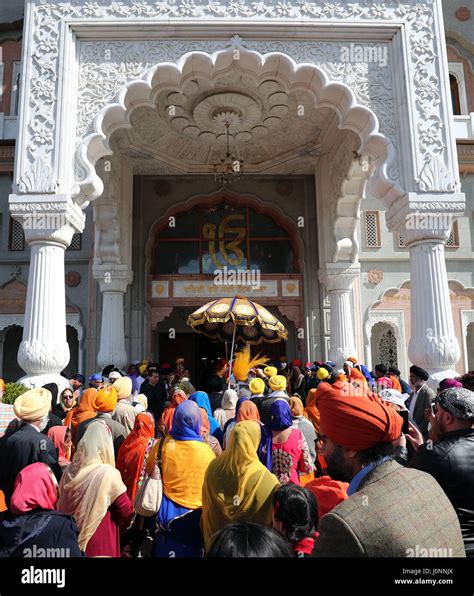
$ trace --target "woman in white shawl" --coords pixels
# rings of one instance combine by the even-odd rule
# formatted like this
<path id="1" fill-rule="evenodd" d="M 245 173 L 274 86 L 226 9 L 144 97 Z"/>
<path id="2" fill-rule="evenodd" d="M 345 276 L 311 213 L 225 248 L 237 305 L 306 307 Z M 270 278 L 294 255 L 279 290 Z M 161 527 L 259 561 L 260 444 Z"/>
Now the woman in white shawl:
<path id="1" fill-rule="evenodd" d="M 126 527 L 132 518 L 133 514 L 126 487 L 121 478 L 120 472 L 115 468 L 114 451 L 111 431 L 106 424 L 98 420 L 90 424 L 79 443 L 72 462 L 65 470 L 59 486 L 59 500 L 56 509 L 74 516 L 80 532 L 78 539 L 80 549 L 86 552 L 88 557 L 120 557 L 120 529 Z"/>
<path id="2" fill-rule="evenodd" d="M 224 393 L 222 399 L 222 406 L 214 411 L 213 417 L 217 420 L 220 426 L 221 430 L 224 430 L 224 427 L 227 421 L 235 417 L 235 410 L 238 399 L 238 396 L 235 390 L 231 389 L 227 389 Z"/>

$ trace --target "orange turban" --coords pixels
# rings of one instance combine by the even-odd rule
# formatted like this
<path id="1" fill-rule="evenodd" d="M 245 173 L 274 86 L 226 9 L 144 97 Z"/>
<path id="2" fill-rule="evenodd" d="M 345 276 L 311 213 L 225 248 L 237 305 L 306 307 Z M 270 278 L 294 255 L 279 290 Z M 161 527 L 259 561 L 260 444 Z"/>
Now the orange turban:
<path id="1" fill-rule="evenodd" d="M 337 381 L 333 385 L 323 382 L 319 385 L 316 392 L 315 401 L 320 414 L 320 422 L 321 432 L 337 444 L 348 449 L 360 451 L 370 448 L 379 442 L 391 442 L 401 435 L 403 420 L 395 410 L 385 405 L 376 394 L 362 387 L 355 387 L 349 384 Z"/>
<path id="2" fill-rule="evenodd" d="M 347 491 L 350 483 L 335 480 L 326 475 L 317 478 L 306 484 L 305 488 L 309 489 L 314 495 L 316 499 L 318 508 L 318 517 L 319 519 L 339 504 L 339 503 L 348 498 Z"/>
<path id="3" fill-rule="evenodd" d="M 94 409 L 99 412 L 110 412 L 114 410 L 117 404 L 117 392 L 113 386 L 107 386 L 99 391 L 95 397 L 93 405 Z"/>

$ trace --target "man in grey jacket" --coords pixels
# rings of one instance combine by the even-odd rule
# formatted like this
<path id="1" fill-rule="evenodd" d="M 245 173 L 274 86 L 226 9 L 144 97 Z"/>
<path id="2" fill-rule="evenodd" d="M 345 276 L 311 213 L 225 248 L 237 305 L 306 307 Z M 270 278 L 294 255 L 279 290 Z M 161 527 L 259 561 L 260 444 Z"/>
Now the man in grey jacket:
<path id="1" fill-rule="evenodd" d="M 417 470 L 405 468 L 391 458 L 393 445 L 398 443 L 401 435 L 402 419 L 396 411 L 383 403 L 372 393 L 358 389 L 357 394 L 345 382 L 337 382 L 332 385 L 321 383 L 316 393 L 316 404 L 320 412 L 320 430 L 321 452 L 326 458 L 328 474 L 334 479 L 349 482 L 348 498 L 320 519 L 318 529 L 320 534 L 315 543 L 313 555 L 317 557 L 412 557 L 425 556 L 464 557 L 465 553 L 460 526 L 456 513 L 444 492 L 432 476 Z"/>

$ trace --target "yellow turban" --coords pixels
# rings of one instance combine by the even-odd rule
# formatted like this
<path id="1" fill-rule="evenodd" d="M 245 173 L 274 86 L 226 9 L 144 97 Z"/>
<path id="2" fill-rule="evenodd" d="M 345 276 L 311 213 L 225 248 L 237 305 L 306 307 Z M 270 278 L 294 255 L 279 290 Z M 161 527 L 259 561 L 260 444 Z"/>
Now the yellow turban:
<path id="1" fill-rule="evenodd" d="M 46 417 L 51 409 L 52 395 L 50 391 L 41 387 L 28 390 L 17 398 L 13 405 L 15 415 L 19 418 L 25 421 L 33 421 L 42 419 Z"/>
<path id="2" fill-rule="evenodd" d="M 139 366 L 139 371 L 141 375 L 146 371 L 148 365 L 147 364 L 143 364 Z"/>
<path id="3" fill-rule="evenodd" d="M 322 367 L 318 369 L 317 374 L 317 378 L 322 381 L 323 380 L 327 378 L 330 374 L 328 370 Z"/>
<path id="4" fill-rule="evenodd" d="M 274 376 L 277 375 L 277 368 L 272 366 L 266 366 L 263 371 L 265 375 L 269 378 Z"/>
<path id="5" fill-rule="evenodd" d="M 265 385 L 264 381 L 260 378 L 255 378 L 250 381 L 249 386 L 250 390 L 252 394 L 259 395 L 263 394 L 263 393 L 265 389 Z"/>
<path id="6" fill-rule="evenodd" d="M 132 380 L 127 376 L 122 377 L 116 381 L 113 386 L 117 394 L 117 399 L 119 400 L 127 398 L 131 395 L 132 391 Z"/>
<path id="7" fill-rule="evenodd" d="M 93 403 L 93 407 L 96 411 L 101 412 L 112 412 L 115 408 L 117 404 L 117 392 L 114 386 L 108 386 L 100 390 L 95 397 Z M 116 381 L 117 384 L 120 380 Z"/>
<path id="8" fill-rule="evenodd" d="M 287 382 L 285 377 L 281 375 L 273 375 L 269 380 L 269 384 L 271 389 L 274 391 L 280 390 L 285 391 Z"/>
<path id="9" fill-rule="evenodd" d="M 141 363 L 142 365 L 146 365 L 149 364 L 149 360 L 145 359 L 143 359 Z"/>

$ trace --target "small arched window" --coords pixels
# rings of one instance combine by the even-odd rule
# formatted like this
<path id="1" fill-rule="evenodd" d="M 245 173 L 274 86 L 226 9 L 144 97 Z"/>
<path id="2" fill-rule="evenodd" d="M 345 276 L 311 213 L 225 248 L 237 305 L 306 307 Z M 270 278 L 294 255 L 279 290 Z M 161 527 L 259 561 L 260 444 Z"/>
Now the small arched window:
<path id="1" fill-rule="evenodd" d="M 461 107 L 460 100 L 459 85 L 458 80 L 456 76 L 452 74 L 449 75 L 450 82 L 450 86 L 452 105 L 454 115 L 461 115 Z"/>

